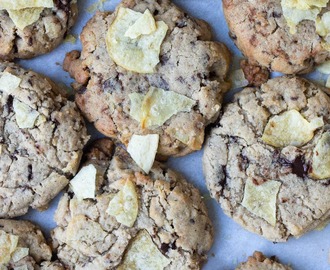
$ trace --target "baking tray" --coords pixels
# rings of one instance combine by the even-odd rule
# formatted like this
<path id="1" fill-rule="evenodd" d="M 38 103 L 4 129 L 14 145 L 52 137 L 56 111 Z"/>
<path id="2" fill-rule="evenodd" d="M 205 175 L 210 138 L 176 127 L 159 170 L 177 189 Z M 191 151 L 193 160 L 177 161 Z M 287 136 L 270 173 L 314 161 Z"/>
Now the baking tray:
<path id="1" fill-rule="evenodd" d="M 167 162 L 168 166 L 183 174 L 186 178 L 198 188 L 203 196 L 213 223 L 215 232 L 214 244 L 208 255 L 208 259 L 201 269 L 208 270 L 232 270 L 256 250 L 262 251 L 267 256 L 276 255 L 284 264 L 290 264 L 295 270 L 321 270 L 330 269 L 329 259 L 330 241 L 330 225 L 320 231 L 313 231 L 298 239 L 291 238 L 285 243 L 273 243 L 245 230 L 224 214 L 218 203 L 211 199 L 205 185 L 202 169 L 202 150 L 184 157 L 171 159 Z M 62 70 L 62 63 L 66 52 L 76 49 L 81 49 L 81 45 L 78 37 L 83 27 L 97 9 L 112 11 L 120 1 L 116 0 L 103 1 L 85 0 L 79 0 L 79 15 L 77 23 L 70 33 L 78 38 L 75 43 L 65 42 L 52 53 L 29 60 L 18 61 L 23 67 L 32 69 L 46 75 L 64 87 L 69 88 L 72 80 L 67 73 Z M 215 40 L 225 43 L 235 58 L 233 69 L 237 68 L 237 59 L 242 56 L 228 36 L 228 29 L 222 11 L 222 2 L 218 0 L 176 0 L 175 3 L 193 16 L 205 20 L 212 26 Z M 60 195 L 52 203 L 47 211 L 41 212 L 30 210 L 28 214 L 20 218 L 34 221 L 40 225 L 47 236 L 52 228 L 56 226 L 53 217 Z M 91 126 L 89 130 L 93 138 L 101 137 Z M 225 101 L 231 100 L 233 91 L 227 95 Z M 320 78 L 319 74 L 313 73 L 312 78 Z"/>

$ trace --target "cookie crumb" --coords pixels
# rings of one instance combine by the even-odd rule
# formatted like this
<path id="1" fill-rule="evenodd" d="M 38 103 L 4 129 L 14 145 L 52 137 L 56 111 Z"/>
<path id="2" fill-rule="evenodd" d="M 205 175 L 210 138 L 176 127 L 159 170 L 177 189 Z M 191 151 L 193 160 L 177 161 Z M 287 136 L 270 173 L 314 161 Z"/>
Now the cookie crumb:
<path id="1" fill-rule="evenodd" d="M 252 64 L 247 60 L 245 59 L 240 62 L 241 69 L 243 70 L 245 77 L 249 83 L 249 86 L 253 86 L 258 87 L 265 83 L 266 83 L 270 76 L 270 73 L 268 69 L 264 67 L 259 66 L 259 65 Z"/>

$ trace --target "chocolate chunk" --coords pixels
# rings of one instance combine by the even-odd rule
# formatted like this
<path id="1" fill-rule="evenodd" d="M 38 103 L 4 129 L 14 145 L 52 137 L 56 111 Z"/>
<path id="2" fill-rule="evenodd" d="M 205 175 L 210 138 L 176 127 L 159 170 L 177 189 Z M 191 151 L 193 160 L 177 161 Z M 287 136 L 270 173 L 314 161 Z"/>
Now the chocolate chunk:
<path id="1" fill-rule="evenodd" d="M 33 179 L 33 175 L 32 166 L 30 163 L 28 166 L 28 179 L 29 181 Z"/>
<path id="2" fill-rule="evenodd" d="M 167 253 L 168 249 L 169 249 L 170 245 L 166 243 L 162 243 L 161 247 L 161 251 L 162 249 L 163 253 Z"/>
<path id="3" fill-rule="evenodd" d="M 8 112 L 9 113 L 11 113 L 13 110 L 13 96 L 9 95 L 7 100 L 6 105 Z"/>
<path id="4" fill-rule="evenodd" d="M 292 173 L 297 175 L 297 176 L 302 178 L 307 174 L 308 168 L 307 164 L 306 164 L 303 156 L 299 156 L 301 157 L 297 157 L 292 164 Z"/>

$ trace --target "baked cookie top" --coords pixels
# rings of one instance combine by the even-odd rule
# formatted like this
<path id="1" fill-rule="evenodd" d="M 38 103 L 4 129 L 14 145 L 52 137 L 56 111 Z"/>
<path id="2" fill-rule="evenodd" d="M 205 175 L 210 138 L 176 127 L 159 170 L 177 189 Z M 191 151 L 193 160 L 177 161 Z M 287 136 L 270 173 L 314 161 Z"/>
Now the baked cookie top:
<path id="1" fill-rule="evenodd" d="M 67 185 L 69 180 L 77 171 L 82 154 L 82 150 L 88 139 L 87 131 L 83 119 L 74 103 L 67 100 L 68 99 L 60 94 L 62 90 L 46 77 L 24 69 L 12 63 L 0 63 L 0 100 L 1 104 L 0 133 L 0 217 L 13 217 L 25 214 L 30 206 L 41 210 L 47 208 L 48 203 Z"/>
<path id="2" fill-rule="evenodd" d="M 124 0 L 113 13 L 99 12 L 88 22 L 80 36 L 83 47 L 82 52 L 74 51 L 68 54 L 64 62 L 64 67 L 76 81 L 76 102 L 88 120 L 92 122 L 101 133 L 120 140 L 126 146 L 133 134 L 143 135 L 152 133 L 160 135 L 158 154 L 162 156 L 180 156 L 201 148 L 204 140 L 204 128 L 216 119 L 219 114 L 222 98 L 229 85 L 225 82 L 229 61 L 229 52 L 223 44 L 211 41 L 211 32 L 209 27 L 204 21 L 192 18 L 169 1 L 133 0 Z"/>
<path id="3" fill-rule="evenodd" d="M 28 221 L 19 220 L 12 220 L 0 219 L 0 269 L 27 270 L 32 270 L 36 269 L 47 270 L 64 270 L 64 267 L 57 261 L 53 262 L 51 261 L 52 253 L 39 227 Z"/>
<path id="4" fill-rule="evenodd" d="M 60 201 L 55 216 L 55 220 L 58 225 L 52 232 L 53 245 L 59 259 L 65 266 L 79 269 L 200 269 L 200 265 L 206 258 L 206 253 L 210 249 L 213 239 L 213 229 L 204 204 L 198 190 L 184 180 L 182 176 L 164 167 L 156 162 L 148 175 L 143 174 L 124 149 L 118 146 L 115 150 L 113 144 L 110 139 L 102 139 L 95 142 L 86 154 L 86 161 L 77 176 L 71 181 L 70 188 Z"/>
<path id="5" fill-rule="evenodd" d="M 312 4 L 312 1 L 274 0 L 269 0 L 260 2 L 252 0 L 223 0 L 223 9 L 233 40 L 237 46 L 252 63 L 267 67 L 272 70 L 287 74 L 304 73 L 310 72 L 316 64 L 322 63 L 330 58 L 330 50 L 329 43 L 326 43 L 328 38 L 328 31 L 324 29 L 322 19 L 327 19 L 321 15 L 330 11 L 327 5 L 328 0 L 315 1 L 314 5 L 302 7 L 296 4 L 308 2 Z M 321 3 L 325 3 L 324 7 L 315 6 Z"/>
<path id="6" fill-rule="evenodd" d="M 330 103 L 329 90 L 301 78 L 293 77 L 279 77 L 268 81 L 259 88 L 247 88 L 235 96 L 234 101 L 225 106 L 218 126 L 213 129 L 207 140 L 203 160 L 203 167 L 207 185 L 211 194 L 221 205 L 225 213 L 248 230 L 259 234 L 272 241 L 286 241 L 288 237 L 293 236 L 297 237 L 316 227 L 329 218 L 330 208 L 330 132 L 329 128 L 330 118 Z"/>
<path id="7" fill-rule="evenodd" d="M 76 0 L 42 0 L 32 1 L 4 0 L 0 5 L 0 59 L 5 60 L 11 60 L 15 58 L 31 58 L 35 56 L 47 53 L 51 51 L 61 43 L 68 31 L 73 25 L 77 16 L 78 9 Z"/>
<path id="8" fill-rule="evenodd" d="M 280 264 L 276 259 L 272 257 L 270 258 L 265 257 L 261 252 L 257 251 L 255 251 L 252 257 L 251 255 L 246 262 L 240 264 L 236 269 L 237 270 L 292 270 L 292 268 L 288 266 Z"/>

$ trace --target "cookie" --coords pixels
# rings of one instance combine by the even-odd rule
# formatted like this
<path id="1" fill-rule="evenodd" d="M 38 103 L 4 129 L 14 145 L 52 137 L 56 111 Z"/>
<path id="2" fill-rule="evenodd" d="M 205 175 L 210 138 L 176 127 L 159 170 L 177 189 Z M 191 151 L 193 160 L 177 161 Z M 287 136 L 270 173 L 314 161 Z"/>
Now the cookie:
<path id="1" fill-rule="evenodd" d="M 229 27 L 231 36 L 236 45 L 249 60 L 253 64 L 257 64 L 268 68 L 272 70 L 288 74 L 307 73 L 313 70 L 314 66 L 330 59 L 330 54 L 329 45 L 327 42 L 328 34 L 322 25 L 323 14 L 329 12 L 329 7 L 324 7 L 328 1 L 321 1 L 304 9 L 297 4 L 307 3 L 309 1 L 277 0 L 269 0 L 258 3 L 254 1 L 246 0 L 223 0 L 223 11 Z M 315 6 L 322 2 L 326 3 L 321 7 Z M 314 13 L 312 17 L 310 13 Z"/>
<path id="2" fill-rule="evenodd" d="M 69 180 L 77 171 L 82 154 L 82 150 L 88 139 L 87 131 L 82 117 L 75 104 L 62 95 L 62 89 L 45 77 L 36 73 L 24 69 L 12 63 L 0 63 L 0 99 L 1 103 L 0 134 L 0 217 L 13 217 L 25 214 L 30 206 L 36 209 L 42 210 L 46 209 L 49 202 L 68 184 Z"/>
<path id="3" fill-rule="evenodd" d="M 0 4 L 0 59 L 5 60 L 11 60 L 15 58 L 30 58 L 50 52 L 60 44 L 69 30 L 73 25 L 77 16 L 78 10 L 76 0 L 69 0 L 25 1 L 16 1 L 3 1 Z"/>
<path id="4" fill-rule="evenodd" d="M 203 167 L 207 185 L 212 197 L 220 203 L 225 213 L 249 231 L 255 232 L 272 241 L 285 241 L 291 236 L 298 237 L 311 230 L 329 219 L 330 211 L 330 158 L 329 154 L 330 142 L 330 104 L 329 89 L 314 84 L 304 79 L 296 77 L 278 77 L 270 80 L 259 88 L 247 88 L 235 96 L 234 101 L 225 106 L 219 123 L 212 131 L 206 142 L 205 150 L 203 158 Z"/>
<path id="5" fill-rule="evenodd" d="M 51 249 L 48 245 L 39 227 L 28 221 L 19 220 L 12 220 L 0 219 L 0 263 L 1 269 L 28 270 L 40 269 L 43 270 L 64 270 L 65 268 L 57 261 L 51 261 L 52 255 Z"/>
<path id="6" fill-rule="evenodd" d="M 211 30 L 205 22 L 191 17 L 167 0 L 158 2 L 147 0 L 124 0 L 113 13 L 99 12 L 88 22 L 80 36 L 83 47 L 82 52 L 74 51 L 66 55 L 64 67 L 76 81 L 76 103 L 89 121 L 93 123 L 99 131 L 107 136 L 118 139 L 127 146 L 132 135 L 160 134 L 158 157 L 181 156 L 202 148 L 205 127 L 216 119 L 219 114 L 222 98 L 229 86 L 225 79 L 228 70 L 229 52 L 223 44 L 211 41 Z M 151 34 L 143 34 L 142 28 L 148 30 Z"/>
<path id="7" fill-rule="evenodd" d="M 251 255 L 246 262 L 240 264 L 236 269 L 237 270 L 292 270 L 292 268 L 288 266 L 283 265 L 278 262 L 277 262 L 276 258 L 270 257 L 272 258 L 268 258 L 264 256 L 261 252 L 257 251 L 255 251 L 252 257 Z"/>
<path id="8" fill-rule="evenodd" d="M 52 232 L 53 245 L 59 259 L 66 267 L 79 269 L 200 269 L 201 262 L 205 260 L 207 251 L 211 248 L 213 236 L 212 226 L 203 201 L 198 190 L 184 180 L 182 176 L 168 169 L 156 162 L 149 175 L 145 175 L 133 161 L 125 150 L 119 146 L 115 149 L 110 139 L 102 139 L 95 142 L 86 154 L 86 161 L 77 176 L 71 181 L 70 188 L 61 199 L 55 214 L 55 219 L 57 226 Z"/>

